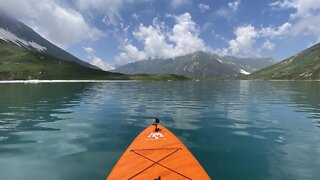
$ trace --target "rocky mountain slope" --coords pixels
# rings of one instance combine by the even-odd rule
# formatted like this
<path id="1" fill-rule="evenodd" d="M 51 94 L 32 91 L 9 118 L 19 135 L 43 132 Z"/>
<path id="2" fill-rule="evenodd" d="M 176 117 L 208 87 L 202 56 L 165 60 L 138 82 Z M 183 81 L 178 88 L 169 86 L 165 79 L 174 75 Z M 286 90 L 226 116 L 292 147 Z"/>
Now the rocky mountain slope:
<path id="1" fill-rule="evenodd" d="M 238 77 L 239 75 L 248 74 L 260 69 L 271 65 L 275 63 L 275 61 L 271 59 L 267 58 L 239 58 L 227 56 L 219 56 L 215 54 L 212 54 L 200 51 L 194 53 L 183 56 L 175 57 L 176 58 L 162 59 L 146 60 L 135 62 L 121 66 L 112 71 L 116 72 L 130 74 L 176 74 L 185 76 L 191 78 L 197 78 L 228 79 Z"/>
<path id="2" fill-rule="evenodd" d="M 75 62 L 85 66 L 93 68 L 98 68 L 90 64 L 81 60 L 60 48 L 39 35 L 39 34 L 23 23 L 13 18 L 8 16 L 5 14 L 0 12 L 0 39 L 6 42 L 29 50 L 33 50 L 46 53 L 66 61 Z"/>

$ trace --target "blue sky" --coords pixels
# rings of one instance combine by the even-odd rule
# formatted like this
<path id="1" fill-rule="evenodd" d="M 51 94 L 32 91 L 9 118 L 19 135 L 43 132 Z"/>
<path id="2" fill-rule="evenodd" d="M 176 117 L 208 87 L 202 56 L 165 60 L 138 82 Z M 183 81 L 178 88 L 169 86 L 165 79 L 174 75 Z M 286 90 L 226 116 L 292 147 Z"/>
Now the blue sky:
<path id="1" fill-rule="evenodd" d="M 257 56 L 270 57 L 281 60 L 290 56 L 320 41 L 320 5 L 319 0 L 199 0 L 85 0 L 13 0 L 9 1 L 0 0 L 0 7 L 9 11 L 15 17 L 31 27 L 44 37 L 83 60 L 90 62 L 106 70 L 114 66 L 144 59 L 160 57 L 165 58 L 182 55 L 200 50 L 216 53 L 222 55 L 230 55 L 240 57 Z"/>

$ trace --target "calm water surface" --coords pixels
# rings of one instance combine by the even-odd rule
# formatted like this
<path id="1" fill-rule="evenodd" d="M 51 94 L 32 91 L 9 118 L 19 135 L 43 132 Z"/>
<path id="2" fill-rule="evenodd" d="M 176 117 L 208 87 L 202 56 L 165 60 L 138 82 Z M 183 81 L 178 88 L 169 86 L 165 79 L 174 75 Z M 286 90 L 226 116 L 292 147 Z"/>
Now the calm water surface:
<path id="1" fill-rule="evenodd" d="M 151 123 L 151 117 L 158 117 L 162 119 L 162 123 L 180 138 L 200 162 L 213 179 L 305 179 L 320 179 L 320 82 L 287 81 L 206 81 L 190 82 L 132 82 L 98 83 L 62 83 L 40 84 L 0 84 L 0 180 L 18 180 L 22 179 L 41 180 L 104 179 L 128 145 L 138 133 Z"/>

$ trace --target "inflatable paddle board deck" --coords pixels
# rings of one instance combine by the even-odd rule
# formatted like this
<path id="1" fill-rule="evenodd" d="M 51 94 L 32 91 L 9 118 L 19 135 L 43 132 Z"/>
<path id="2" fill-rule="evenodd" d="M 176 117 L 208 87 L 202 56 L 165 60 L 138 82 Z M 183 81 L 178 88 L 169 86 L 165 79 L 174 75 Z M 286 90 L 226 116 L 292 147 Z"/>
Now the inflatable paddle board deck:
<path id="1" fill-rule="evenodd" d="M 184 179 L 195 179 L 208 180 L 210 178 L 200 164 L 191 153 L 176 136 L 163 126 L 158 125 L 159 130 L 155 131 L 155 127 L 151 125 L 141 132 L 134 140 L 120 158 L 107 178 L 107 180 L 137 179 L 149 180 Z"/>

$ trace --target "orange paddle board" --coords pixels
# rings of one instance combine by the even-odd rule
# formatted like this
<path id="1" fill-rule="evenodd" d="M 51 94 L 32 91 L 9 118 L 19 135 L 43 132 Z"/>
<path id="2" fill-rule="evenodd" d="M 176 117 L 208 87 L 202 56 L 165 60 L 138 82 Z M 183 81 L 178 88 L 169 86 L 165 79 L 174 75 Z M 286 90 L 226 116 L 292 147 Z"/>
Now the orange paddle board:
<path id="1" fill-rule="evenodd" d="M 169 179 L 194 179 L 209 180 L 210 178 L 200 164 L 191 153 L 176 136 L 163 126 L 158 125 L 159 130 L 155 132 L 155 127 L 151 125 L 139 134 L 123 154 L 114 167 L 107 178 L 108 180 L 135 179 L 151 180 L 160 179 L 164 180 Z"/>

